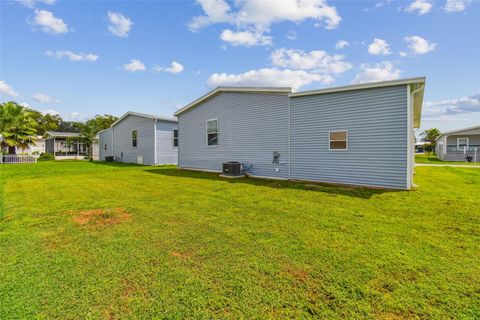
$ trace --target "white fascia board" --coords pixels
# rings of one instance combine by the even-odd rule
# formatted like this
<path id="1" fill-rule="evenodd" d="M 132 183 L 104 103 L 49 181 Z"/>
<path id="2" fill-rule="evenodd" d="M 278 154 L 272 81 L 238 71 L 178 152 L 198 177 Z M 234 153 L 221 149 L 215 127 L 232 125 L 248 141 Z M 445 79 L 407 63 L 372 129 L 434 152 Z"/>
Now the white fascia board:
<path id="1" fill-rule="evenodd" d="M 418 77 L 414 78 L 411 78 L 395 80 L 387 81 L 375 82 L 360 84 L 344 86 L 314 90 L 299 92 L 289 94 L 290 97 L 296 97 L 310 95 L 329 93 L 356 90 L 374 88 L 392 86 L 408 84 L 417 83 L 424 83 L 427 79 L 424 77 Z"/>

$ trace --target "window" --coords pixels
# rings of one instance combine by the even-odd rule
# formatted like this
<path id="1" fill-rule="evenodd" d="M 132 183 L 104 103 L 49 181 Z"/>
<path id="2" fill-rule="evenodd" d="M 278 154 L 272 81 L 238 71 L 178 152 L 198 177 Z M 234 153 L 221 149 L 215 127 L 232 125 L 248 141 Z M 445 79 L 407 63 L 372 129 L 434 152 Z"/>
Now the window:
<path id="1" fill-rule="evenodd" d="M 173 132 L 173 145 L 174 147 L 178 147 L 178 129 L 174 129 Z"/>
<path id="2" fill-rule="evenodd" d="M 107 150 L 107 144 L 104 145 L 104 150 Z"/>
<path id="3" fill-rule="evenodd" d="M 218 145 L 218 119 L 214 119 L 210 120 L 207 120 L 207 145 L 209 146 Z"/>
<path id="4" fill-rule="evenodd" d="M 457 150 L 464 150 L 465 146 L 468 150 L 469 146 L 469 138 L 457 138 Z"/>
<path id="5" fill-rule="evenodd" d="M 133 130 L 132 133 L 132 147 L 135 148 L 137 147 L 137 130 Z"/>
<path id="6" fill-rule="evenodd" d="M 329 134 L 329 150 L 347 150 L 348 148 L 348 131 L 344 130 L 340 131 L 330 131 Z"/>

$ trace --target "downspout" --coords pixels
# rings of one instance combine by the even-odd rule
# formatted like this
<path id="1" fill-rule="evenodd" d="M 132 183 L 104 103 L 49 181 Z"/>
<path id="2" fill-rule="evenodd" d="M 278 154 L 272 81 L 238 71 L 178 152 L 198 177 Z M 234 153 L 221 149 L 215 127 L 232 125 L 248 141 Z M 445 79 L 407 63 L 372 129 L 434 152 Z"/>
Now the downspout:
<path id="1" fill-rule="evenodd" d="M 154 118 L 154 165 L 157 165 L 157 132 L 156 128 L 157 122 L 157 118 Z"/>
<path id="2" fill-rule="evenodd" d="M 114 128 L 112 125 L 112 133 L 111 131 L 112 137 L 112 144 L 111 149 L 112 153 L 113 161 L 116 162 L 115 158 L 114 147 Z"/>
<path id="3" fill-rule="evenodd" d="M 411 141 L 407 141 L 410 145 L 410 155 L 409 153 L 410 161 L 410 178 L 409 176 L 410 185 L 415 187 L 416 186 L 413 182 L 413 178 L 415 165 L 415 151 L 414 139 L 410 138 Z M 414 119 L 414 95 L 425 89 L 425 85 L 421 85 L 420 87 L 412 91 L 411 91 L 410 95 L 411 103 L 410 101 L 411 113 L 411 118 L 408 120 L 411 121 L 411 132 L 409 133 L 409 137 L 413 137 L 414 133 L 413 123 Z"/>
<path id="4" fill-rule="evenodd" d="M 292 179 L 291 178 L 291 100 L 290 95 L 287 95 L 288 99 L 288 180 Z"/>

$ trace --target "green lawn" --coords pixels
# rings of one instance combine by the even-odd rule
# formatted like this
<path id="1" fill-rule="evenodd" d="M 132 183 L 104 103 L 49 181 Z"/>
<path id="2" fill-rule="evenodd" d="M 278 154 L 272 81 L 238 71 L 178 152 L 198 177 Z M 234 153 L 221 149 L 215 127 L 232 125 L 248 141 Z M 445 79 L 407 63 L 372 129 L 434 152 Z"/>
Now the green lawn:
<path id="1" fill-rule="evenodd" d="M 34 165 L 6 165 L 0 166 L 0 261 L 0 319 L 115 319 L 124 318 L 207 319 L 326 318 L 363 318 L 398 319 L 403 318 L 480 319 L 480 168 L 417 167 L 415 182 L 420 187 L 415 191 L 387 191 L 251 179 L 225 180 L 214 174 L 178 171 L 171 167 L 148 167 L 80 162 L 45 162 Z"/>
<path id="2" fill-rule="evenodd" d="M 480 166 L 480 162 L 475 163 L 471 162 L 471 163 L 463 161 L 443 161 L 439 159 L 434 155 L 420 154 L 416 154 L 415 157 L 415 161 L 416 163 L 425 164 L 444 164 L 465 165 L 476 165 Z"/>

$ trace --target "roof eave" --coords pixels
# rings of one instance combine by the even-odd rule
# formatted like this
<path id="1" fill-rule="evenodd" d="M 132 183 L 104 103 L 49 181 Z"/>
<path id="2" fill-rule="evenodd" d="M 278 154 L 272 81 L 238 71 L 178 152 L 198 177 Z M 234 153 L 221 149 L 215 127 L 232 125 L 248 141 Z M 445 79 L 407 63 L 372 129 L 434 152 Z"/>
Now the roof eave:
<path id="1" fill-rule="evenodd" d="M 417 77 L 413 78 L 409 78 L 394 80 L 365 83 L 345 86 L 336 87 L 314 90 L 305 91 L 301 92 L 297 92 L 289 94 L 290 97 L 295 97 L 311 95 L 329 93 L 347 91 L 366 89 L 390 86 L 401 85 L 416 83 L 423 83 L 426 81 L 426 77 Z"/>

